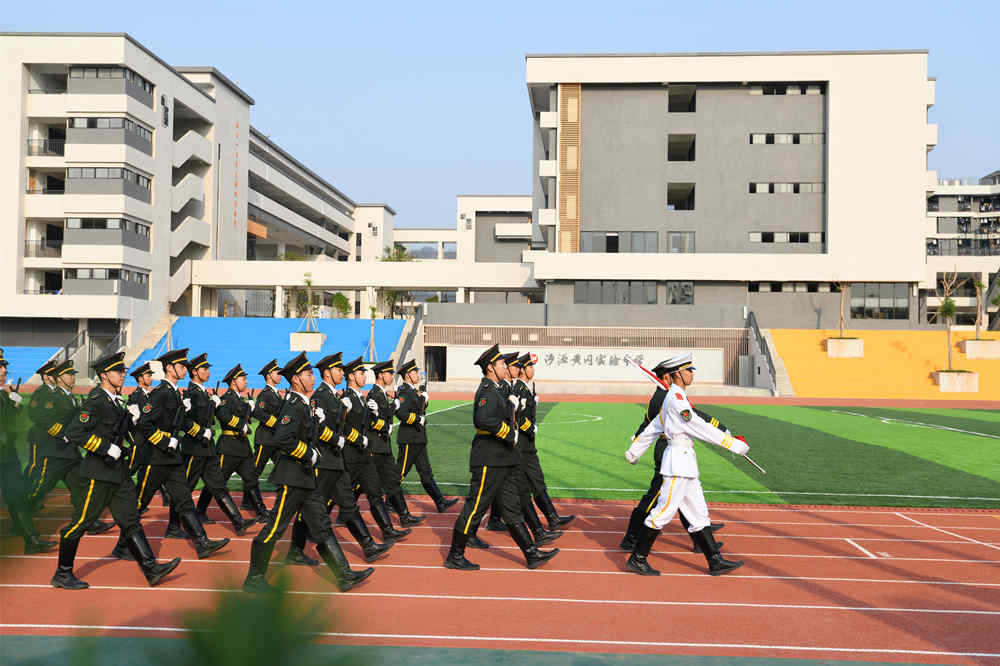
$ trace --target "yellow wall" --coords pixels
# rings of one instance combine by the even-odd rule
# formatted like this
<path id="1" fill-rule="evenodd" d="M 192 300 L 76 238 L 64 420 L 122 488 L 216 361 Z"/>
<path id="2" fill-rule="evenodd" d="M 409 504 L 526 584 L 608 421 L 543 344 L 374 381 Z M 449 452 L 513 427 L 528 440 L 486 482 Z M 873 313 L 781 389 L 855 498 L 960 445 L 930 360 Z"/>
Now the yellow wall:
<path id="1" fill-rule="evenodd" d="M 973 332 L 953 332 L 953 368 L 979 372 L 979 393 L 941 393 L 933 380 L 932 372 L 947 367 L 946 333 L 942 331 L 846 331 L 845 336 L 863 338 L 865 347 L 865 357 L 858 359 L 832 359 L 827 357 L 825 339 L 838 335 L 840 331 L 772 329 L 771 334 L 779 356 L 783 359 L 797 397 L 926 398 L 1000 400 L 1000 360 L 968 360 L 961 350 L 960 341 L 975 337 Z M 997 339 L 996 333 L 982 336 Z"/>

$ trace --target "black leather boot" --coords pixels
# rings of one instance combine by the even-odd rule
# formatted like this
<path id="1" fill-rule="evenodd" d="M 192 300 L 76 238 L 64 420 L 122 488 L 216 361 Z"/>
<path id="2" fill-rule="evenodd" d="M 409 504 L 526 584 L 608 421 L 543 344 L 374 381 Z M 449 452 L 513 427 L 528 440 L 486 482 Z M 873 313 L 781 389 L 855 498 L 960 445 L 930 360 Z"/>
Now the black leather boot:
<path id="1" fill-rule="evenodd" d="M 164 539 L 186 539 L 189 535 L 185 533 L 181 526 L 180 520 L 175 510 L 171 505 L 169 512 L 169 519 L 168 526 L 164 535 Z M 198 524 L 201 529 L 201 532 L 205 532 L 199 520 Z"/>
<path id="2" fill-rule="evenodd" d="M 656 539 L 661 532 L 643 525 L 637 537 L 636 544 L 631 555 L 626 564 L 627 569 L 635 573 L 646 576 L 655 576 L 660 575 L 660 572 L 649 565 L 647 561 L 647 557 Z"/>
<path id="3" fill-rule="evenodd" d="M 167 563 L 158 564 L 144 532 L 140 527 L 126 538 L 126 545 L 133 558 L 137 561 L 150 586 L 155 586 L 161 582 L 163 578 L 176 568 L 182 560 L 177 556 Z"/>
<path id="4" fill-rule="evenodd" d="M 404 497 L 401 491 L 388 497 L 390 505 L 393 507 L 399 517 L 401 526 L 406 527 L 416 525 L 422 522 L 426 517 L 422 515 L 416 516 L 411 515 L 409 511 Z"/>
<path id="5" fill-rule="evenodd" d="M 568 524 L 575 518 L 575 515 L 561 516 L 558 513 L 546 491 L 540 493 L 535 495 L 534 499 L 539 508 L 546 517 L 548 521 L 550 529 L 555 530 Z"/>
<path id="6" fill-rule="evenodd" d="M 228 491 L 224 491 L 216 499 L 223 512 L 233 525 L 234 530 L 237 535 L 241 535 L 245 533 L 247 529 L 254 525 L 254 521 L 249 521 L 245 520 Z"/>
<path id="7" fill-rule="evenodd" d="M 56 572 L 51 581 L 51 585 L 54 587 L 71 590 L 87 589 L 89 584 L 75 576 L 73 572 L 73 568 L 75 557 L 79 544 L 80 539 L 61 539 L 59 545 L 58 567 Z"/>
<path id="8" fill-rule="evenodd" d="M 290 548 L 285 558 L 285 564 L 309 566 L 317 566 L 319 561 L 306 555 L 304 551 L 309 534 L 308 527 L 301 518 L 297 518 L 293 523 Z"/>
<path id="9" fill-rule="evenodd" d="M 492 503 L 488 520 L 487 521 L 486 528 L 491 531 L 503 532 L 508 531 L 507 528 L 502 519 L 502 499 L 498 496 Z"/>
<path id="10" fill-rule="evenodd" d="M 690 523 L 686 518 L 683 513 L 679 511 L 678 514 L 679 519 L 683 527 L 687 530 L 692 542 L 692 551 L 696 553 L 702 553 L 701 547 L 697 540 L 691 535 L 690 529 Z M 723 527 L 725 523 L 711 524 L 709 529 L 713 532 Z M 716 542 L 716 545 L 721 549 L 723 542 Z"/>
<path id="11" fill-rule="evenodd" d="M 478 525 L 475 525 L 467 536 L 467 541 L 466 543 L 467 547 L 484 550 L 490 548 L 489 544 L 478 537 Z"/>
<path id="12" fill-rule="evenodd" d="M 698 541 L 709 567 L 709 574 L 715 576 L 724 574 L 736 569 L 743 565 L 744 561 L 731 561 L 723 558 L 718 549 L 718 545 L 715 541 L 711 528 L 705 528 L 697 532 L 691 533 L 692 538 Z"/>
<path id="13" fill-rule="evenodd" d="M 134 557 L 129 550 L 125 536 L 123 531 L 120 535 L 118 540 L 110 555 L 120 560 L 133 561 Z"/>
<path id="14" fill-rule="evenodd" d="M 269 512 L 263 499 L 258 485 L 249 489 L 244 492 L 244 501 L 249 494 L 249 500 L 252 506 L 245 508 L 252 508 L 255 512 L 257 516 L 257 522 L 263 524 L 267 522 L 270 516 Z"/>
<path id="15" fill-rule="evenodd" d="M 202 525 L 216 524 L 216 521 L 208 516 L 207 511 L 210 506 L 212 498 L 212 495 L 207 488 L 203 488 L 199 497 L 196 508 L 196 513 Z"/>
<path id="16" fill-rule="evenodd" d="M 197 553 L 199 559 L 203 559 L 208 557 L 229 543 L 229 538 L 225 538 L 220 540 L 212 540 L 208 538 L 203 527 L 199 521 L 194 511 L 190 511 L 180 515 L 180 521 L 184 528 L 193 540 Z"/>
<path id="17" fill-rule="evenodd" d="M 641 503 L 632 511 L 627 530 L 620 544 L 620 548 L 627 551 L 632 551 L 635 547 L 638 535 L 643 525 L 647 512 L 643 510 Z"/>
<path id="18" fill-rule="evenodd" d="M 433 501 L 438 512 L 442 513 L 459 501 L 459 498 L 446 498 L 441 491 L 434 479 L 427 482 L 422 482 L 423 487 Z"/>
<path id="19" fill-rule="evenodd" d="M 341 592 L 345 592 L 351 589 L 374 573 L 374 569 L 370 567 L 356 571 L 352 570 L 335 537 L 331 536 L 325 541 L 317 544 L 317 550 L 337 580 L 338 586 Z"/>
<path id="20" fill-rule="evenodd" d="M 30 514 L 27 510 L 22 507 L 8 507 L 8 512 L 15 532 L 22 535 L 24 540 L 24 554 L 36 554 L 50 551 L 58 545 L 58 542 L 42 540 L 35 531 L 33 527 L 33 521 Z"/>
<path id="21" fill-rule="evenodd" d="M 445 568 L 460 570 L 479 570 L 480 566 L 469 561 L 465 558 L 464 553 L 468 539 L 468 535 L 464 534 L 461 530 L 455 529 L 453 533 L 452 541 L 448 555 L 444 563 Z"/>
<path id="22" fill-rule="evenodd" d="M 256 509 L 251 496 L 251 489 L 247 487 L 245 483 L 244 484 L 243 492 L 240 507 L 242 509 Z"/>
<path id="23" fill-rule="evenodd" d="M 354 515 L 347 520 L 347 528 L 362 548 L 366 562 L 372 562 L 384 557 L 392 546 L 393 542 L 380 543 L 375 542 L 361 516 L 359 511 L 355 511 Z"/>
<path id="24" fill-rule="evenodd" d="M 399 540 L 410 534 L 411 530 L 408 527 L 400 530 L 395 529 L 391 521 L 385 502 L 380 497 L 370 502 L 372 513 L 376 523 L 382 532 L 384 541 L 394 541 Z"/>
<path id="25" fill-rule="evenodd" d="M 250 593 L 267 593 L 273 589 L 266 580 L 266 574 L 274 547 L 274 542 L 266 543 L 260 543 L 253 541 L 251 546 L 250 563 L 248 573 L 243 586 L 244 591 Z"/>
<path id="26" fill-rule="evenodd" d="M 529 569 L 534 569 L 552 558 L 559 552 L 558 548 L 546 551 L 539 550 L 533 541 L 526 525 L 523 522 L 513 526 L 509 526 L 509 530 L 512 537 L 524 554 L 526 559 L 526 564 Z"/>
<path id="27" fill-rule="evenodd" d="M 524 517 L 525 523 L 531 531 L 536 545 L 542 545 L 554 541 L 563 535 L 562 531 L 548 530 L 543 526 L 533 507 L 530 503 L 522 506 L 522 512 Z M 529 503 L 531 498 L 528 498 Z"/>
<path id="28" fill-rule="evenodd" d="M 115 527 L 115 523 L 112 521 L 105 521 L 95 520 L 85 529 L 86 533 L 90 535 L 98 535 L 106 532 Z"/>
<path id="29" fill-rule="evenodd" d="M 172 498 L 170 494 L 166 489 L 161 487 L 160 489 L 161 499 L 161 506 L 168 507 L 172 505 Z"/>

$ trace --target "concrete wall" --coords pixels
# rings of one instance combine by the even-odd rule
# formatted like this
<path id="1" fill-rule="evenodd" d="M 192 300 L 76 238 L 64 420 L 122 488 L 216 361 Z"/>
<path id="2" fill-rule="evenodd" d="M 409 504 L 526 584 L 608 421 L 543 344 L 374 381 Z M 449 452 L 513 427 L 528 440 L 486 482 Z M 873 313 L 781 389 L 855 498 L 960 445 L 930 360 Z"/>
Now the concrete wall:
<path id="1" fill-rule="evenodd" d="M 152 143 L 135 133 L 126 129 L 68 128 L 66 132 L 66 142 L 78 144 L 98 144 L 125 145 L 130 146 L 148 155 L 152 156 Z"/>
<path id="2" fill-rule="evenodd" d="M 67 295 L 118 295 L 146 300 L 149 296 L 148 285 L 141 285 L 129 280 L 99 279 L 63 279 L 63 292 Z"/>
<path id="3" fill-rule="evenodd" d="M 667 113 L 667 88 L 662 85 L 584 85 L 582 105 L 581 231 L 657 231 L 660 252 L 667 251 L 667 234 L 671 231 L 695 231 L 697 252 L 791 253 L 822 252 L 822 244 L 765 244 L 748 242 L 749 231 L 824 232 L 824 194 L 749 194 L 749 182 L 822 182 L 824 178 L 825 145 L 750 145 L 749 133 L 816 133 L 825 131 L 825 95 L 751 95 L 747 87 L 716 85 L 698 86 L 695 113 Z M 667 184 L 672 183 L 695 183 L 695 208 L 689 211 L 667 210 Z M 667 144 L 670 133 L 695 135 L 695 160 L 689 162 L 667 161 Z"/>
<path id="4" fill-rule="evenodd" d="M 530 222 L 530 213 L 508 212 L 477 212 L 475 216 L 475 262 L 511 262 L 520 263 L 522 252 L 530 248 L 530 240 L 500 240 L 495 237 L 495 227 L 497 223 L 519 223 Z"/>
<path id="5" fill-rule="evenodd" d="M 146 203 L 152 203 L 151 191 L 125 179 L 83 178 L 66 178 L 66 194 L 82 194 L 127 195 Z"/>
<path id="6" fill-rule="evenodd" d="M 142 88 L 122 78 L 112 79 L 84 78 L 74 78 L 70 77 L 67 81 L 67 92 L 74 94 L 124 94 L 134 98 L 150 108 L 154 107 L 154 97 Z M 154 82 L 154 93 L 158 91 Z"/>
<path id="7" fill-rule="evenodd" d="M 150 248 L 149 238 L 123 229 L 71 229 L 67 228 L 64 232 L 64 245 L 122 245 L 139 250 L 148 252 Z"/>

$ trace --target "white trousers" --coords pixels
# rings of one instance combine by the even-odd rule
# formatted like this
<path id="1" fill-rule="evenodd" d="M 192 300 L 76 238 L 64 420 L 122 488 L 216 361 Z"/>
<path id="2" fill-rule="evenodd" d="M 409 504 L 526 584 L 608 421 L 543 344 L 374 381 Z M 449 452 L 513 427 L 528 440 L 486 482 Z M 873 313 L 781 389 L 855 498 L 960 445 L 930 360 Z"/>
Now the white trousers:
<path id="1" fill-rule="evenodd" d="M 668 476 L 664 476 L 662 485 L 655 507 L 647 514 L 645 525 L 653 529 L 660 530 L 673 519 L 679 509 L 683 511 L 684 515 L 690 523 L 689 532 L 696 532 L 710 525 L 710 520 L 707 506 L 699 478 Z"/>

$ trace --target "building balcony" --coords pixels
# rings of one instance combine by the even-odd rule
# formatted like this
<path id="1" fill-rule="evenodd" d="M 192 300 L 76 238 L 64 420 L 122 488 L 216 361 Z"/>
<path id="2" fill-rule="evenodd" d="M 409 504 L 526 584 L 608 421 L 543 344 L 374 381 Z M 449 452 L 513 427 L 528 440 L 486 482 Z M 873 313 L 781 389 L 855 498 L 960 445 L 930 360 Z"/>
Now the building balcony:
<path id="1" fill-rule="evenodd" d="M 25 245 L 24 258 L 60 258 L 62 255 L 62 250 L 63 240 L 57 240 L 41 239 L 39 240 L 29 240 L 25 241 Z"/>
<path id="2" fill-rule="evenodd" d="M 27 142 L 27 156 L 64 156 L 65 152 L 65 140 L 41 139 L 29 139 Z"/>

